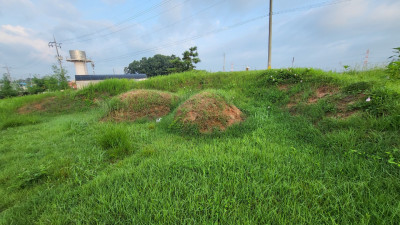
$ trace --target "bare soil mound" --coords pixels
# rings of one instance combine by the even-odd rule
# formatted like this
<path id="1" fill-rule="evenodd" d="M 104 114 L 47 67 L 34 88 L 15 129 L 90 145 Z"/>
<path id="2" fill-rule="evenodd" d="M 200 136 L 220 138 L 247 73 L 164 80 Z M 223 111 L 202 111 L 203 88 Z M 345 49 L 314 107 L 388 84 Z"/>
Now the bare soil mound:
<path id="1" fill-rule="evenodd" d="M 136 90 L 124 93 L 118 96 L 115 100 L 109 114 L 103 120 L 109 120 L 117 122 L 124 121 L 133 121 L 145 118 L 149 119 L 153 119 L 161 117 L 167 115 L 171 110 L 178 100 L 177 96 L 171 93 L 152 90 Z"/>
<path id="2" fill-rule="evenodd" d="M 200 133 L 212 133 L 214 129 L 218 129 L 221 131 L 225 131 L 229 127 L 239 122 L 243 121 L 243 115 L 241 111 L 235 106 L 226 102 L 224 98 L 216 94 L 208 92 L 203 92 L 193 96 L 185 102 L 179 107 L 175 116 L 175 120 L 187 127 L 197 127 Z"/>

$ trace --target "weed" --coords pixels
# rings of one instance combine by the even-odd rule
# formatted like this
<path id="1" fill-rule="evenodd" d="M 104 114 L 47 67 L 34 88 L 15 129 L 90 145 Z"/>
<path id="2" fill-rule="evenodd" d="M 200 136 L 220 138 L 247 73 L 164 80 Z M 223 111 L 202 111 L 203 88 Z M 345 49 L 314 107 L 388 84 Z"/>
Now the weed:
<path id="1" fill-rule="evenodd" d="M 122 126 L 119 126 L 108 124 L 103 127 L 102 128 L 102 133 L 98 136 L 97 141 L 102 149 L 106 151 L 107 155 L 112 159 L 120 159 L 124 157 L 132 151 L 132 147 L 129 140 L 129 136 L 127 132 Z"/>
<path id="2" fill-rule="evenodd" d="M 40 117 L 36 116 L 29 116 L 23 115 L 25 116 L 14 116 L 8 117 L 4 119 L 0 122 L 0 130 L 3 130 L 12 127 L 16 127 L 28 125 L 32 125 L 40 123 L 41 121 Z"/>
<path id="3" fill-rule="evenodd" d="M 369 90 L 371 88 L 371 84 L 367 82 L 355 82 L 357 83 L 353 83 L 347 86 L 343 89 L 343 92 L 349 94 L 356 94 L 364 92 L 367 90 Z"/>
<path id="4" fill-rule="evenodd" d="M 48 177 L 47 167 L 45 165 L 41 165 L 37 168 L 35 168 L 31 170 L 24 169 L 22 173 L 20 173 L 17 177 L 19 180 L 19 185 L 17 185 L 21 188 L 27 188 L 35 184 L 36 184 L 45 179 Z"/>

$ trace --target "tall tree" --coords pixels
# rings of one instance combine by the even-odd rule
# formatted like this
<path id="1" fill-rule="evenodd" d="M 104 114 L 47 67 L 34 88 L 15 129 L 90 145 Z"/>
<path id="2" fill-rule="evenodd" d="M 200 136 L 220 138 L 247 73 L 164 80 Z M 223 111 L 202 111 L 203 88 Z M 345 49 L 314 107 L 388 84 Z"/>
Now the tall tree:
<path id="1" fill-rule="evenodd" d="M 182 59 L 184 63 L 184 67 L 185 71 L 187 71 L 195 69 L 197 67 L 193 64 L 196 64 L 200 62 L 201 61 L 199 57 L 197 56 L 199 55 L 197 51 L 197 46 L 196 46 L 189 48 L 189 51 L 185 51 L 183 54 L 183 58 Z"/>
<path id="2" fill-rule="evenodd" d="M 181 60 L 179 57 L 171 61 L 173 65 L 173 68 L 170 69 L 170 72 L 181 72 L 188 71 L 192 70 L 196 68 L 195 64 L 199 63 L 201 61 L 199 57 L 198 56 L 197 48 L 196 46 L 189 48 L 189 51 L 185 51 L 182 55 L 183 55 L 183 58 Z"/>

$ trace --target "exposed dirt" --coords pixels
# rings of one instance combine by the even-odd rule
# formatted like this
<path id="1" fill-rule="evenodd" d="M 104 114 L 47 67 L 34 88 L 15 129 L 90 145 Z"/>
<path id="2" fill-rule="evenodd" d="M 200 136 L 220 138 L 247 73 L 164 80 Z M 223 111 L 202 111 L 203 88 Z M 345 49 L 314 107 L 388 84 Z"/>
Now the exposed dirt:
<path id="1" fill-rule="evenodd" d="M 336 104 L 338 112 L 335 114 L 329 114 L 326 116 L 331 117 L 345 119 L 351 116 L 359 111 L 360 110 L 355 110 L 353 109 L 349 110 L 348 107 L 354 104 L 358 101 L 364 98 L 365 98 L 366 95 L 361 93 L 362 94 L 347 96 L 343 98 L 336 102 Z"/>
<path id="2" fill-rule="evenodd" d="M 56 100 L 56 97 L 48 97 L 36 102 L 34 102 L 26 105 L 18 109 L 17 112 L 20 114 L 27 114 L 35 112 L 44 112 L 48 110 L 49 106 L 53 104 Z"/>
<path id="3" fill-rule="evenodd" d="M 161 117 L 167 115 L 171 110 L 172 105 L 174 101 L 176 101 L 178 97 L 172 94 L 164 92 L 159 91 L 147 90 L 135 90 L 122 94 L 118 96 L 119 100 L 125 104 L 125 106 L 113 111 L 107 116 L 103 120 L 109 120 L 117 122 L 126 121 L 133 121 L 144 118 L 153 119 Z"/>
<path id="4" fill-rule="evenodd" d="M 316 90 L 314 95 L 308 99 L 307 103 L 310 104 L 314 104 L 318 102 L 318 100 L 327 96 L 329 96 L 337 94 L 339 91 L 339 89 L 335 87 L 327 86 L 321 86 Z"/>
<path id="5" fill-rule="evenodd" d="M 291 85 L 287 84 L 280 84 L 279 86 L 278 84 L 278 89 L 282 91 L 288 91 L 291 87 Z"/>
<path id="6" fill-rule="evenodd" d="M 336 113 L 327 113 L 326 116 L 341 119 L 345 119 L 360 111 L 355 109 L 349 109 L 349 107 L 364 98 L 365 98 L 365 94 L 359 94 L 357 95 L 351 95 L 334 101 L 337 111 Z M 321 99 L 336 95 L 340 92 L 339 88 L 325 85 L 316 89 L 314 94 L 307 100 L 306 104 L 309 105 L 317 103 Z M 289 103 L 285 106 L 289 109 L 289 111 L 292 115 L 296 115 L 297 111 L 294 106 L 296 106 L 301 100 L 301 96 L 303 95 L 303 91 L 291 96 Z M 288 87 L 284 86 L 278 88 L 283 90 Z"/>
<path id="7" fill-rule="evenodd" d="M 290 97 L 290 99 L 289 103 L 285 106 L 290 109 L 297 105 L 298 103 L 299 101 L 300 103 L 301 97 L 303 94 L 303 92 L 299 92 L 294 95 Z"/>
<path id="8" fill-rule="evenodd" d="M 201 133 L 211 133 L 213 129 L 217 128 L 222 131 L 224 131 L 229 127 L 244 120 L 242 113 L 236 106 L 228 104 L 225 100 L 215 94 L 207 92 L 203 92 L 192 97 L 180 106 L 177 111 L 175 118 L 177 119 L 185 125 L 196 125 Z"/>

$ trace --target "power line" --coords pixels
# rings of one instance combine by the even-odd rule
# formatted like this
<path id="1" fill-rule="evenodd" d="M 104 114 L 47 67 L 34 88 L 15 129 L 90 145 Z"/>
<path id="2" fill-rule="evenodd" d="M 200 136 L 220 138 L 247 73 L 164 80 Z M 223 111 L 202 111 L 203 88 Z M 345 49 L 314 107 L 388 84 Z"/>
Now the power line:
<path id="1" fill-rule="evenodd" d="M 190 16 L 186 17 L 175 22 L 165 26 L 159 29 L 149 32 L 146 33 L 142 35 L 138 38 L 135 40 L 146 37 L 148 35 L 153 34 L 166 29 L 172 27 L 177 24 L 178 24 L 183 21 L 187 22 L 190 19 L 212 8 L 223 2 L 227 1 L 225 0 L 221 0 L 223 1 L 219 1 L 214 4 L 211 5 L 195 13 Z M 126 45 L 125 44 L 125 43 L 117 45 L 116 46 Z M 114 45 L 113 49 L 114 48 L 116 47 Z M 112 48 L 108 48 L 108 49 L 112 49 Z"/>
<path id="2" fill-rule="evenodd" d="M 232 25 L 204 33 L 204 34 L 197 35 L 184 39 L 178 41 L 168 42 L 158 47 L 149 48 L 132 53 L 130 53 L 114 57 L 107 58 L 102 60 L 98 60 L 97 62 L 108 62 L 122 59 L 150 52 L 157 50 L 166 48 L 170 47 L 191 41 L 213 34 L 222 32 L 223 31 L 235 28 L 254 21 L 255 21 L 266 17 L 270 15 L 264 15 L 256 17 L 243 21 L 242 21 Z M 328 1 L 324 3 L 316 4 L 311 5 L 283 11 L 273 12 L 272 15 L 278 15 L 292 12 L 302 10 L 307 10 L 324 6 L 328 6 L 345 2 L 348 2 L 352 0 L 339 0 L 334 2 Z"/>
<path id="3" fill-rule="evenodd" d="M 110 30 L 123 24 L 139 17 L 143 15 L 145 15 L 154 10 L 163 6 L 172 1 L 173 0 L 166 0 L 164 1 L 156 4 L 145 10 L 139 12 L 133 16 L 127 18 L 119 22 L 118 22 L 114 25 L 109 26 L 98 30 L 94 32 L 79 36 L 75 38 L 74 38 L 63 40 L 63 42 L 68 43 L 73 43 L 80 42 L 79 39 L 80 39 L 91 36 L 96 35 L 103 32 L 103 31 Z M 110 34 L 115 33 L 115 31 L 114 31 Z M 127 28 L 122 28 L 125 29 Z M 187 1 L 189 0 L 185 0 Z"/>
<path id="4" fill-rule="evenodd" d="M 182 5 L 191 0 L 185 0 L 183 3 L 176 5 L 168 9 L 163 11 L 160 13 L 156 15 L 141 21 L 137 23 L 134 23 L 125 27 L 119 29 L 115 31 L 110 32 L 99 36 L 86 39 L 80 40 L 74 42 L 70 42 L 70 44 L 81 42 L 85 42 L 97 39 L 98 38 L 103 38 L 114 34 L 128 29 L 140 24 L 141 23 L 145 22 L 158 17 L 163 14 L 166 13 L 172 9 L 173 9 Z"/>
<path id="5" fill-rule="evenodd" d="M 159 47 L 155 47 L 139 51 L 132 54 L 132 53 L 127 54 L 115 57 L 99 60 L 96 62 L 113 61 L 119 59 L 130 57 L 134 55 L 142 54 L 145 53 L 165 48 L 170 47 L 198 39 L 212 34 L 219 33 L 226 30 L 232 29 L 257 20 L 267 17 L 267 15 L 263 15 L 261 16 L 255 17 L 229 26 L 218 29 L 213 30 L 203 34 L 197 35 L 184 39 L 177 41 L 168 42 L 163 45 Z"/>

